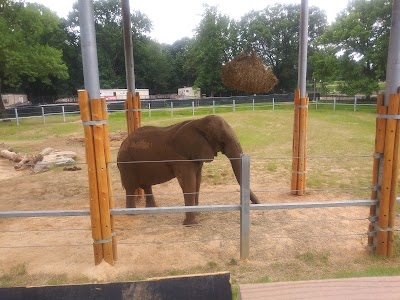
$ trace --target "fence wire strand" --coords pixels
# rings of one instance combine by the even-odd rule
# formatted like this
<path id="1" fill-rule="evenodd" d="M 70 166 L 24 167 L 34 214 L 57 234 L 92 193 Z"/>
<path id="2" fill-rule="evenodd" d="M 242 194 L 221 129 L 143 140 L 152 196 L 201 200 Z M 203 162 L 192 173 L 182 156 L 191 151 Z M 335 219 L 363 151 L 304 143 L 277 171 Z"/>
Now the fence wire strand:
<path id="1" fill-rule="evenodd" d="M 130 229 L 123 227 L 117 227 L 117 237 L 119 237 L 118 245 L 140 245 L 149 244 L 156 245 L 176 243 L 203 243 L 217 241 L 223 242 L 236 241 L 240 240 L 240 237 L 227 236 L 225 231 L 223 231 L 225 237 L 221 238 L 193 239 L 183 239 L 152 241 L 142 241 L 144 240 L 130 242 L 128 239 L 121 238 L 121 234 L 139 229 L 144 229 L 148 228 L 152 229 L 157 228 L 178 227 L 188 229 L 192 228 L 221 227 L 224 225 L 240 225 L 240 222 L 227 222 L 223 223 L 200 224 L 183 226 L 184 225 L 173 225 L 145 226 L 147 225 L 134 226 Z M 368 237 L 368 232 L 351 232 L 353 233 L 335 234 L 321 234 L 305 236 L 273 235 L 268 235 L 264 233 L 264 238 L 269 239 L 285 239 L 308 240 L 341 237 Z M 83 247 L 92 246 L 92 243 L 84 243 L 82 244 L 68 244 L 36 245 L 1 246 L 0 249 L 36 248 L 51 248 L 74 247 Z M 89 233 L 90 229 L 77 228 L 68 230 L 50 229 L 26 230 L 12 230 L 0 231 L 0 233 L 18 233 L 41 232 L 70 231 L 85 231 Z M 321 219 L 320 222 L 360 221 L 367 221 L 369 218 L 340 218 L 336 219 Z M 251 225 L 254 226 L 267 223 L 281 223 L 277 221 L 273 222 L 265 220 L 267 221 L 260 221 L 252 222 Z M 250 238 L 254 242 L 260 242 L 260 237 L 256 237 L 253 233 Z M 305 219 L 293 219 L 288 222 L 305 222 L 310 221 Z M 400 228 L 393 228 L 393 232 L 399 232 Z M 313 221 L 319 221 L 314 219 L 313 219 Z"/>

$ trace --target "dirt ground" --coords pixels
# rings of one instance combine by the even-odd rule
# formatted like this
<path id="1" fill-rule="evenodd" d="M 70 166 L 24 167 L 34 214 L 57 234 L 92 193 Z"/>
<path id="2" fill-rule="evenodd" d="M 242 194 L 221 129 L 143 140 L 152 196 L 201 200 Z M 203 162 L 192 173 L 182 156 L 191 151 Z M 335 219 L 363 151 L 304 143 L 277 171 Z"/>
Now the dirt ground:
<path id="1" fill-rule="evenodd" d="M 33 284 L 48 284 L 48 276 L 66 276 L 64 283 L 74 281 L 110 281 L 139 279 L 154 276 L 226 270 L 230 271 L 234 282 L 258 282 L 266 278 L 273 280 L 290 279 L 307 276 L 315 279 L 324 268 L 335 268 L 336 263 L 344 265 L 349 261 L 353 262 L 369 255 L 366 248 L 369 208 L 302 209 L 256 212 L 251 213 L 250 261 L 240 262 L 239 235 L 239 212 L 202 213 L 199 217 L 200 225 L 192 227 L 182 227 L 183 214 L 146 215 L 138 216 L 117 216 L 118 260 L 113 267 L 103 262 L 98 267 L 94 265 L 89 217 L 19 218 L 0 219 L 0 278 L 22 264 L 29 275 L 43 278 Z M 87 172 L 84 155 L 84 146 L 78 137 L 66 140 L 55 139 L 46 141 L 46 146 L 66 150 L 76 151 L 78 155 L 77 166 L 82 167 L 81 171 L 63 171 L 61 167 L 37 174 L 31 174 L 29 170 L 15 171 L 11 162 L 0 158 L 0 211 L 68 209 L 89 209 Z M 257 173 L 251 172 L 251 187 L 263 202 L 317 201 L 352 198 L 345 195 L 314 192 L 302 197 L 289 195 L 289 172 L 286 180 L 277 179 L 267 172 Z M 234 204 L 239 202 L 239 186 L 232 180 L 230 185 L 223 184 L 217 185 L 206 179 L 201 188 L 200 204 Z M 154 188 L 158 206 L 183 205 L 183 198 L 178 183 L 174 180 Z M 116 165 L 112 163 L 112 183 L 116 207 L 124 208 L 124 195 Z M 121 141 L 117 138 L 110 143 L 114 160 Z M 211 163 L 221 165 L 221 169 L 229 171 L 229 162 L 221 158 Z M 25 141 L 24 147 L 31 147 L 32 151 L 39 151 L 45 146 Z M 205 174 L 211 164 L 207 164 Z"/>

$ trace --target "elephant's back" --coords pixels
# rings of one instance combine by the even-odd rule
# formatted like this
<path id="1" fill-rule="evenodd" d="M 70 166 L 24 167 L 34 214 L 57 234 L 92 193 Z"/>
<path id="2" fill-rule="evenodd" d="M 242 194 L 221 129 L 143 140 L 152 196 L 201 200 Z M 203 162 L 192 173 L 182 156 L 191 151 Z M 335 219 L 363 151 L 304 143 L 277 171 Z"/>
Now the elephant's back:
<path id="1" fill-rule="evenodd" d="M 118 162 L 131 161 L 144 161 L 165 159 L 165 157 L 169 151 L 167 145 L 174 130 L 172 126 L 166 127 L 144 126 L 139 128 L 132 133 L 123 141 L 119 150 L 117 160 Z"/>

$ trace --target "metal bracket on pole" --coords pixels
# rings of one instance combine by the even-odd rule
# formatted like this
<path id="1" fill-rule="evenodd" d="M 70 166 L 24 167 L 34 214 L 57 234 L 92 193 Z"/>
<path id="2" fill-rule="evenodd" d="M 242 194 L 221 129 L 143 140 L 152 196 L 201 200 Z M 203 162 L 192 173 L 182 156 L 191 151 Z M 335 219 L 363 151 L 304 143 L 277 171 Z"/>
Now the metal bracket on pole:
<path id="1" fill-rule="evenodd" d="M 387 119 L 396 120 L 400 120 L 400 115 L 394 115 L 384 114 L 380 114 L 376 117 L 378 118 Z"/>

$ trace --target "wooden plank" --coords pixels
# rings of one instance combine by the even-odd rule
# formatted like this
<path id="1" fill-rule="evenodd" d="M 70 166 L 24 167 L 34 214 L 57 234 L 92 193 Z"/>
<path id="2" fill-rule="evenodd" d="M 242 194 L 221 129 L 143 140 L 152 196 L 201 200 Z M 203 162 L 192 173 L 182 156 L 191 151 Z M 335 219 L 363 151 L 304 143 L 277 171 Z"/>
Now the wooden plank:
<path id="1" fill-rule="evenodd" d="M 137 91 L 135 95 L 132 99 L 132 106 L 134 110 L 132 113 L 133 117 L 133 131 L 137 129 L 141 126 L 141 113 L 139 110 L 141 105 L 140 104 L 140 97 L 138 92 Z M 144 190 L 142 188 L 139 188 L 135 189 L 134 194 L 135 195 L 134 200 L 135 202 L 140 201 L 140 200 L 145 198 Z"/>
<path id="2" fill-rule="evenodd" d="M 100 284 L 69 285 L 55 286 L 29 287 L 0 288 L 0 299 L 14 300 L 37 299 L 45 300 L 62 299 L 66 300 L 85 299 L 93 299 L 100 300 L 105 299 L 122 300 L 129 299 L 152 300 L 156 299 L 171 300 L 201 300 L 205 299 L 210 300 L 232 300 L 232 296 L 230 280 L 230 274 L 226 272 L 222 273 L 191 275 L 186 276 L 157 278 L 138 282 L 124 282 Z"/>
<path id="3" fill-rule="evenodd" d="M 377 95 L 377 101 L 376 110 L 377 114 L 381 114 L 380 109 L 382 107 L 387 107 L 385 106 L 384 105 L 384 95 L 385 94 L 381 93 Z"/>
<path id="4" fill-rule="evenodd" d="M 103 125 L 104 129 L 104 148 L 106 163 L 106 169 L 108 186 L 109 202 L 109 207 L 110 209 L 114 208 L 114 199 L 112 190 L 111 177 L 110 167 L 111 157 L 110 144 L 109 133 L 109 129 L 108 124 Z M 113 258 L 115 262 L 117 259 L 117 236 L 115 235 L 116 231 L 115 221 L 115 217 L 111 215 L 110 217 L 110 221 L 112 236 Z M 101 100 L 102 106 L 103 120 L 108 120 L 108 115 L 105 98 Z"/>
<path id="5" fill-rule="evenodd" d="M 375 148 L 375 153 L 383 156 L 384 150 L 385 141 L 386 123 L 386 119 L 377 117 L 376 120 Z M 378 187 L 380 164 L 383 163 L 383 158 L 376 157 L 373 161 L 372 185 Z M 377 110 L 378 114 L 387 114 L 387 106 L 383 106 L 383 94 L 379 94 L 377 102 Z M 374 245 L 374 240 L 376 239 L 376 235 L 368 236 L 368 245 L 373 248 Z M 377 205 L 370 206 L 370 216 L 377 216 Z M 373 200 L 378 199 L 378 193 L 377 189 L 372 189 L 371 194 L 371 199 Z M 375 222 L 370 222 L 369 227 L 369 232 L 375 232 Z"/>
<path id="6" fill-rule="evenodd" d="M 307 129 L 308 121 L 308 112 L 309 100 L 308 95 L 307 93 L 306 103 L 307 109 L 306 107 L 305 117 L 305 121 L 304 119 L 305 125 L 305 139 L 304 158 L 304 173 L 303 184 L 303 188 L 304 194 L 306 190 L 307 164 L 307 133 L 308 127 Z"/>
<path id="7" fill-rule="evenodd" d="M 103 254 L 104 260 L 110 264 L 114 263 L 112 244 L 111 222 L 110 219 L 109 198 L 107 176 L 107 170 L 104 143 L 104 124 L 97 124 L 93 126 L 94 142 L 96 168 L 98 192 L 99 196 L 99 203 L 101 222 L 102 241 L 101 243 L 103 247 Z M 103 121 L 103 115 L 101 99 L 91 99 L 90 102 L 91 106 L 92 118 L 93 121 Z M 97 242 L 101 242 L 98 239 Z"/>
<path id="8" fill-rule="evenodd" d="M 127 111 L 126 110 L 127 121 L 127 125 L 128 135 L 132 133 L 134 130 L 134 125 L 133 109 L 133 97 L 132 92 L 128 92 L 127 95 L 126 103 L 126 107 Z"/>
<path id="9" fill-rule="evenodd" d="M 387 120 L 383 118 L 377 118 L 376 123 L 376 131 L 375 148 L 375 152 L 380 153 L 384 153 L 385 137 L 386 128 L 386 124 Z M 388 108 L 389 107 L 383 107 L 383 106 L 380 108 L 381 114 L 387 114 Z"/>
<path id="10" fill-rule="evenodd" d="M 139 93 L 136 93 L 134 97 L 133 98 L 133 110 L 134 108 L 133 114 L 133 118 L 134 130 L 138 129 L 140 127 L 139 112 L 139 101 L 140 103 Z"/>
<path id="11" fill-rule="evenodd" d="M 291 189 L 291 193 L 295 195 L 297 194 L 298 190 L 298 185 L 297 187 L 298 179 L 298 175 L 299 153 L 299 111 L 300 111 L 298 107 L 300 104 L 300 90 L 296 88 L 295 92 L 294 103 L 294 121 L 293 132 L 292 155 L 292 166 Z"/>
<path id="12" fill-rule="evenodd" d="M 299 142 L 298 151 L 299 155 L 298 170 L 298 177 L 297 188 L 298 192 L 297 195 L 305 195 L 305 170 L 306 138 L 306 126 L 307 108 L 304 107 L 307 105 L 307 98 L 300 98 L 300 106 L 301 106 L 299 114 Z"/>
<path id="13" fill-rule="evenodd" d="M 89 189 L 89 195 L 90 211 L 92 234 L 93 241 L 102 239 L 101 228 L 100 208 L 99 208 L 96 166 L 93 133 L 92 126 L 84 125 L 85 147 L 85 153 L 88 171 Z M 84 122 L 91 121 L 91 116 L 88 95 L 86 90 L 78 90 L 78 98 L 81 115 L 81 120 Z M 100 264 L 103 259 L 103 253 L 102 246 L 99 244 L 93 243 L 94 257 L 96 265 Z"/>
<path id="14" fill-rule="evenodd" d="M 393 119 L 388 119 L 386 123 L 385 145 L 384 156 L 383 161 L 384 159 L 381 193 L 379 207 L 379 215 L 378 224 L 381 229 L 377 231 L 377 243 L 376 254 L 383 256 L 387 256 L 387 249 L 388 233 L 387 229 L 389 222 L 389 215 L 390 197 L 392 180 L 393 170 L 393 161 L 395 140 L 397 124 L 397 120 Z M 388 112 L 389 115 L 397 115 L 399 108 L 399 103 L 398 98 L 390 97 L 389 101 Z"/>
<path id="15" fill-rule="evenodd" d="M 138 97 L 138 101 L 139 115 L 139 127 L 141 127 L 142 114 L 141 107 L 141 102 L 140 95 L 137 91 L 136 93 L 137 97 Z"/>
<path id="16" fill-rule="evenodd" d="M 129 116 L 128 103 L 128 99 L 129 95 L 128 97 L 129 92 L 128 91 L 127 98 L 124 103 L 125 114 L 126 118 L 126 123 L 128 135 L 130 134 L 129 125 Z"/>
<path id="17" fill-rule="evenodd" d="M 267 299 L 282 300 L 306 299 L 321 300 L 354 299 L 364 300 L 389 299 L 400 299 L 400 276 L 395 276 L 391 277 L 370 277 L 358 278 L 340 279 L 282 282 L 262 284 L 240 284 L 238 299 L 243 300 Z"/>
<path id="18" fill-rule="evenodd" d="M 400 120 L 396 120 L 397 125 L 396 126 L 396 132 L 394 140 L 393 162 L 392 177 L 389 205 L 389 211 L 388 228 L 394 228 L 395 224 L 396 214 L 396 204 L 398 185 L 399 163 L 399 152 L 400 148 L 399 144 L 400 134 Z M 390 231 L 388 234 L 388 250 L 387 257 L 393 257 L 394 231 Z M 400 115 L 400 94 L 394 94 L 389 96 L 394 99 L 393 101 L 397 102 L 399 106 L 397 114 Z"/>

